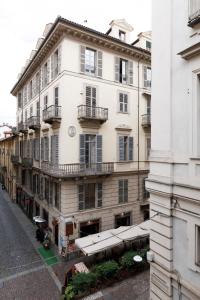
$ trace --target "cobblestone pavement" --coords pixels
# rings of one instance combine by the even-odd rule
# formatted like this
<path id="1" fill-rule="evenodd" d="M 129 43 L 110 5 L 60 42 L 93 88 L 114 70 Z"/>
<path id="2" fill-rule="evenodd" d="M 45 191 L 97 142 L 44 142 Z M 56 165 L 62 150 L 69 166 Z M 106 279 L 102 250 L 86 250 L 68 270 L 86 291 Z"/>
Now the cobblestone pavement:
<path id="1" fill-rule="evenodd" d="M 6 192 L 0 190 L 0 300 L 24 300 L 28 299 L 33 300 L 38 299 L 43 300 L 60 299 L 60 294 L 57 285 L 55 284 L 56 280 L 54 277 L 50 268 L 45 266 L 40 256 L 36 251 L 37 245 L 34 235 L 35 228 L 17 205 L 11 202 Z"/>

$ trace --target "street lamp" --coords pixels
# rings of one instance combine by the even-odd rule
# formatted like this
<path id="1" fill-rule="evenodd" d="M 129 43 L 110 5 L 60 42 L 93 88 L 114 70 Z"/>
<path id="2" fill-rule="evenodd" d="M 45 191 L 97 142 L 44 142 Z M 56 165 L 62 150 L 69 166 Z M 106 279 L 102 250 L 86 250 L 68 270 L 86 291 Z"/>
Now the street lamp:
<path id="1" fill-rule="evenodd" d="M 133 261 L 137 263 L 138 263 L 142 262 L 143 258 L 139 255 L 137 255 L 133 257 Z"/>

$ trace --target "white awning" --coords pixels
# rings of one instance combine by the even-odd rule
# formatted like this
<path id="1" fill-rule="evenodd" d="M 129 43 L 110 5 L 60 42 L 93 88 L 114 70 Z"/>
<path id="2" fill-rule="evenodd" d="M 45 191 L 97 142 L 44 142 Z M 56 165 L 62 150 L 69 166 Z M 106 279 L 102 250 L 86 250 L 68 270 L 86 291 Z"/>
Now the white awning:
<path id="1" fill-rule="evenodd" d="M 75 241 L 76 246 L 86 255 L 92 255 L 96 253 L 98 253 L 122 244 L 127 241 L 132 241 L 139 238 L 147 237 L 149 236 L 150 226 L 150 221 L 146 221 L 138 225 L 128 226 L 123 226 L 116 229 L 113 229 L 105 231 L 85 237 L 77 239 Z"/>

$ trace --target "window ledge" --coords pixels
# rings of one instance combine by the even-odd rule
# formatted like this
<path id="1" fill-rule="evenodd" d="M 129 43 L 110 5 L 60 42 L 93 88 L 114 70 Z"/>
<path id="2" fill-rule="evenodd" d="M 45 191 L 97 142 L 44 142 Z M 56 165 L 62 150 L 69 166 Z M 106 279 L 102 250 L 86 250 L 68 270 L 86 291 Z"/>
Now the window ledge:
<path id="1" fill-rule="evenodd" d="M 196 25 L 200 23 L 200 14 L 198 14 L 198 15 L 190 19 L 189 20 L 187 25 L 190 27 L 194 27 Z"/>

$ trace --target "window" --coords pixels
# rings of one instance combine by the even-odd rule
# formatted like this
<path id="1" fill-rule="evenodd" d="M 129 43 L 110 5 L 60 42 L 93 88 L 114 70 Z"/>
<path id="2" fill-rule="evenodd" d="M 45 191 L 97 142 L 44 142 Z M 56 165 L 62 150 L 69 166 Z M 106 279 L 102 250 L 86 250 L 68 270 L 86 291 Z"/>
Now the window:
<path id="1" fill-rule="evenodd" d="M 96 163 L 102 163 L 102 135 L 97 135 L 81 134 L 80 137 L 80 163 L 86 165 L 87 168 L 92 167 L 94 168 Z M 97 167 L 101 167 L 99 164 Z"/>
<path id="2" fill-rule="evenodd" d="M 119 161 L 129 161 L 133 160 L 133 137 L 125 136 L 119 136 Z"/>
<path id="3" fill-rule="evenodd" d="M 36 94 L 38 94 L 40 89 L 40 76 L 39 71 L 36 75 Z"/>
<path id="4" fill-rule="evenodd" d="M 37 101 L 36 106 L 36 116 L 39 117 L 40 115 L 40 105 L 39 101 Z"/>
<path id="5" fill-rule="evenodd" d="M 48 106 L 48 95 L 45 95 L 44 98 L 44 110 L 46 110 Z"/>
<path id="6" fill-rule="evenodd" d="M 27 102 L 27 86 L 25 86 L 23 90 L 24 106 Z"/>
<path id="7" fill-rule="evenodd" d="M 148 160 L 150 155 L 151 145 L 151 138 L 149 137 L 147 138 L 146 139 L 146 159 Z"/>
<path id="8" fill-rule="evenodd" d="M 96 51 L 88 48 L 86 48 L 85 51 L 85 72 L 91 74 L 95 74 L 95 69 L 96 65 L 95 67 L 96 55 Z"/>
<path id="9" fill-rule="evenodd" d="M 119 199 L 119 203 L 123 203 L 128 202 L 128 180 L 126 179 L 122 180 L 119 180 L 118 183 L 118 191 Z"/>
<path id="10" fill-rule="evenodd" d="M 54 89 L 54 102 L 55 106 L 58 106 L 59 104 L 59 89 L 60 88 L 56 87 Z"/>
<path id="11" fill-rule="evenodd" d="M 22 94 L 20 91 L 18 94 L 18 108 L 22 108 Z"/>
<path id="12" fill-rule="evenodd" d="M 56 77 L 58 75 L 59 71 L 59 54 L 58 49 L 57 49 L 54 54 L 54 58 L 53 56 L 54 60 L 54 77 Z"/>
<path id="13" fill-rule="evenodd" d="M 31 100 L 33 96 L 33 88 L 32 79 L 29 84 L 29 100 Z"/>
<path id="14" fill-rule="evenodd" d="M 146 41 L 146 50 L 151 51 L 151 42 L 150 41 Z"/>
<path id="15" fill-rule="evenodd" d="M 41 138 L 41 160 L 44 161 L 49 161 L 49 138 L 45 136 L 46 137 Z"/>
<path id="16" fill-rule="evenodd" d="M 82 184 L 78 186 L 79 198 L 79 210 L 90 209 L 95 208 L 102 207 L 102 183 L 89 183 L 87 184 Z"/>
<path id="17" fill-rule="evenodd" d="M 46 62 L 43 67 L 43 83 L 44 87 L 47 86 L 48 82 L 48 67 L 47 62 Z"/>
<path id="18" fill-rule="evenodd" d="M 196 240 L 195 238 L 196 242 L 196 252 L 195 250 L 196 254 L 196 260 L 195 258 L 196 262 L 196 266 L 197 264 L 200 268 L 200 226 L 197 226 L 196 224 L 196 231 L 195 229 L 196 233 Z"/>
<path id="19" fill-rule="evenodd" d="M 127 83 L 128 75 L 128 61 L 123 59 L 120 59 L 120 82 L 123 83 Z"/>
<path id="20" fill-rule="evenodd" d="M 144 66 L 144 87 L 146 88 L 150 88 L 151 86 L 151 67 L 147 66 Z"/>
<path id="21" fill-rule="evenodd" d="M 124 84 L 133 84 L 133 61 L 129 61 L 119 57 L 115 57 L 115 81 L 120 82 Z"/>
<path id="22" fill-rule="evenodd" d="M 128 94 L 124 93 L 121 93 L 120 91 L 119 96 L 119 111 L 123 113 L 128 113 Z"/>
<path id="23" fill-rule="evenodd" d="M 37 162 L 39 159 L 39 138 L 35 138 L 37 139 L 34 139 L 33 148 L 33 152 L 34 158 Z"/>
<path id="24" fill-rule="evenodd" d="M 80 70 L 83 74 L 84 73 L 91 75 L 94 75 L 100 77 L 102 77 L 103 58 L 103 54 L 102 51 L 91 49 L 81 45 L 80 48 Z"/>
<path id="25" fill-rule="evenodd" d="M 126 37 L 126 33 L 123 31 L 119 30 L 119 38 L 121 41 L 125 41 Z"/>
<path id="26" fill-rule="evenodd" d="M 27 121 L 27 108 L 25 111 L 25 124 Z"/>

